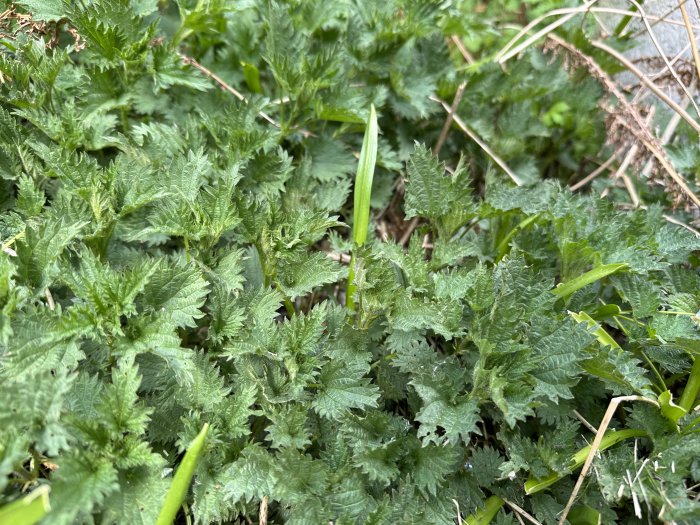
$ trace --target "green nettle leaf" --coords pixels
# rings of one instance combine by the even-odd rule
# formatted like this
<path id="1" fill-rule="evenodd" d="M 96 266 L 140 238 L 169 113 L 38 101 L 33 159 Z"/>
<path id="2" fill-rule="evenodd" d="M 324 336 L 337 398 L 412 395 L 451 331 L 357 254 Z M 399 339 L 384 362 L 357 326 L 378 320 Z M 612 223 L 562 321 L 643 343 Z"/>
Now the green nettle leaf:
<path id="1" fill-rule="evenodd" d="M 370 367 L 364 361 L 355 359 L 347 362 L 341 360 L 331 361 L 326 364 L 321 371 L 319 377 L 320 388 L 312 404 L 314 408 L 321 416 L 329 418 L 338 418 L 348 410 L 352 408 L 363 408 L 376 407 L 378 398 L 378 388 L 370 383 L 369 379 L 365 377 Z"/>
<path id="2" fill-rule="evenodd" d="M 174 323 L 182 327 L 196 327 L 195 321 L 204 315 L 200 309 L 203 305 L 208 291 L 208 284 L 201 273 L 191 263 L 190 265 L 162 260 L 144 290 L 143 296 L 145 303 L 157 313 L 170 317 Z"/>
<path id="3" fill-rule="evenodd" d="M 0 525 L 216 523 L 427 525 L 544 523 L 700 523 L 700 241 L 694 195 L 700 195 L 700 148 L 692 126 L 678 126 L 666 150 L 680 177 L 640 177 L 630 166 L 622 177 L 588 179 L 628 139 L 609 131 L 610 79 L 588 74 L 589 54 L 609 73 L 613 68 L 592 46 L 626 33 L 626 18 L 609 37 L 582 11 L 557 19 L 557 39 L 544 42 L 502 28 L 527 27 L 560 6 L 558 2 L 384 0 L 103 1 L 17 0 L 0 14 Z M 650 130 L 674 116 L 659 110 Z M 572 490 L 585 464 L 586 482 Z"/>
<path id="4" fill-rule="evenodd" d="M 446 400 L 440 392 L 433 387 L 412 382 L 412 385 L 423 401 L 422 409 L 416 414 L 416 420 L 421 423 L 418 433 L 418 437 L 422 438 L 424 445 L 430 442 L 434 442 L 440 444 L 444 442 L 456 443 L 461 439 L 467 444 L 470 440 L 470 433 L 477 432 L 476 427 L 478 420 L 478 407 L 476 401 L 468 399 Z M 438 428 L 442 431 L 438 434 Z"/>

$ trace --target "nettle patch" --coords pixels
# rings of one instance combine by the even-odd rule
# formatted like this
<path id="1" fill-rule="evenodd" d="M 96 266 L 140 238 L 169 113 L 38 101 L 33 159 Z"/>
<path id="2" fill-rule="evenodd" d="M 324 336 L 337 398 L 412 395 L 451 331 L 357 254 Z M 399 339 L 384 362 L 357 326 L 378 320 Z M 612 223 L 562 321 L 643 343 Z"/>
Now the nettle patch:
<path id="1" fill-rule="evenodd" d="M 0 522 L 85 523 L 354 523 L 596 523 L 697 522 L 700 442 L 697 400 L 700 383 L 698 237 L 664 220 L 661 205 L 623 214 L 598 197 L 576 196 L 539 173 L 557 174 L 592 152 L 568 140 L 583 132 L 595 154 L 603 138 L 595 125 L 596 87 L 531 50 L 508 78 L 497 66 L 462 72 L 444 46 L 445 35 L 473 29 L 472 46 L 487 46 L 495 31 L 463 16 L 469 4 L 313 2 L 161 5 L 151 2 L 60 3 L 25 0 L 7 17 L 0 74 Z M 448 167 L 425 145 L 437 142 L 444 120 L 430 93 L 453 94 L 461 82 L 473 82 L 464 103 L 477 109 L 490 92 L 502 93 L 503 114 L 472 121 L 516 171 L 520 187 L 492 169 L 484 152 L 461 137 L 441 138 Z M 586 110 L 562 120 L 541 118 L 533 135 L 493 133 L 551 111 L 546 99 L 577 97 Z M 405 245 L 398 241 L 391 216 L 415 220 Z M 245 86 L 245 100 L 236 100 L 231 85 Z"/>

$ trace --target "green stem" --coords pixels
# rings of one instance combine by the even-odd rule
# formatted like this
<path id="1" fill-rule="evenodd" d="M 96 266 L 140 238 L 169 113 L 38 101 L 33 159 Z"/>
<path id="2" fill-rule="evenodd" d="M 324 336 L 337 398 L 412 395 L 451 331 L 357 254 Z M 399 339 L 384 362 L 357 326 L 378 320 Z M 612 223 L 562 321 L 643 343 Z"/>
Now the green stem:
<path id="1" fill-rule="evenodd" d="M 351 311 L 355 311 L 355 306 L 354 295 L 356 291 L 356 286 L 354 282 L 354 267 L 355 259 L 354 252 L 351 256 L 349 267 L 349 271 L 346 292 L 346 305 Z"/>
<path id="2" fill-rule="evenodd" d="M 285 308 L 289 316 L 292 317 L 296 312 L 295 308 L 289 297 L 285 297 L 284 302 Z"/>
<path id="3" fill-rule="evenodd" d="M 623 429 L 625 430 L 607 432 L 603 438 L 599 447 L 600 451 L 605 450 L 624 440 L 635 437 L 643 437 L 647 435 L 645 431 L 637 429 Z M 525 486 L 526 495 L 530 495 L 541 491 L 563 478 L 564 474 L 553 473 L 546 477 L 541 479 L 530 478 L 526 481 Z M 591 448 L 590 445 L 579 450 L 573 455 L 568 468 L 573 471 L 581 467 L 590 453 Z"/>
<path id="4" fill-rule="evenodd" d="M 480 508 L 473 514 L 467 517 L 464 521 L 465 525 L 486 525 L 490 524 L 504 504 L 504 500 L 496 495 L 490 497 L 486 500 L 484 508 Z"/>
<path id="5" fill-rule="evenodd" d="M 685 387 L 679 401 L 679 406 L 689 413 L 693 410 L 698 394 L 700 391 L 700 359 L 695 358 Z"/>

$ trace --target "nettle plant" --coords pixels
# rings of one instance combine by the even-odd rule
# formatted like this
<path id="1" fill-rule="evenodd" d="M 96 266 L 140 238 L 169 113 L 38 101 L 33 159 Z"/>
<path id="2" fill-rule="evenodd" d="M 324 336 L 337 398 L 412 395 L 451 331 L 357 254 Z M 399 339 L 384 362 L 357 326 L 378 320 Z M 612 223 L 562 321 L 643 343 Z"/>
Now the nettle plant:
<path id="1" fill-rule="evenodd" d="M 697 237 L 663 220 L 661 207 L 620 214 L 607 201 L 572 194 L 540 173 L 558 177 L 601 145 L 595 122 L 596 89 L 530 50 L 509 77 L 485 63 L 464 71 L 444 45 L 445 35 L 469 33 L 473 52 L 499 39 L 494 27 L 469 15 L 471 2 L 313 2 L 181 3 L 129 2 L 69 3 L 24 0 L 6 14 L 0 75 L 0 523 L 89 523 L 363 523 L 573 523 L 698 522 L 697 484 L 700 480 L 699 362 Z M 491 169 L 483 152 L 453 133 L 444 144 L 445 157 L 465 150 L 464 158 L 449 169 L 425 146 L 436 141 L 444 122 L 429 94 L 452 96 L 460 82 L 472 83 L 462 108 L 475 112 L 491 93 L 500 93 L 502 112 L 476 125 L 486 137 L 550 111 L 546 104 L 577 96 L 583 111 L 563 123 L 540 118 L 536 132 L 498 136 L 498 150 L 528 185 L 519 188 Z M 375 231 L 382 208 L 394 210 L 393 185 L 405 177 L 403 211 L 418 227 L 405 246 Z M 531 155 L 548 144 L 560 155 Z M 591 146 L 569 145 L 579 133 Z"/>

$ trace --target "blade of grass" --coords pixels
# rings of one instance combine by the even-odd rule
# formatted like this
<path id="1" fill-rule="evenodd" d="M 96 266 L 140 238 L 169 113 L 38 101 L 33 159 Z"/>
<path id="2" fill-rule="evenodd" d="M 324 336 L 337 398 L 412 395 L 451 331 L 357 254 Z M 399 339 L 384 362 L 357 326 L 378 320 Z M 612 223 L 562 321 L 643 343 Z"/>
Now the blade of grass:
<path id="1" fill-rule="evenodd" d="M 185 500 L 188 489 L 193 476 L 196 465 L 202 453 L 209 427 L 209 423 L 205 423 L 201 431 L 191 443 L 180 464 L 175 475 L 155 525 L 172 525 L 180 508 Z"/>
<path id="2" fill-rule="evenodd" d="M 373 178 L 376 161 L 378 145 L 378 126 L 376 112 L 372 104 L 364 136 L 355 182 L 354 195 L 353 226 L 352 236 L 353 242 L 356 246 L 361 246 L 366 242 L 369 228 L 370 202 Z M 346 293 L 346 305 L 351 311 L 355 311 L 354 295 L 356 288 L 354 284 L 354 252 L 350 262 L 348 281 Z"/>
<path id="3" fill-rule="evenodd" d="M 683 408 L 686 412 L 690 412 L 694 409 L 696 400 L 700 391 L 700 358 L 695 357 L 695 359 L 689 375 L 688 380 L 679 400 L 679 406 Z"/>
<path id="4" fill-rule="evenodd" d="M 475 513 L 467 517 L 464 521 L 465 525 L 489 525 L 504 504 L 504 499 L 494 495 L 488 498 L 485 503 L 485 507 L 477 510 Z"/>
<path id="5" fill-rule="evenodd" d="M 625 429 L 617 431 L 613 431 L 606 433 L 601 442 L 597 450 L 604 450 L 624 440 L 634 437 L 643 437 L 647 435 L 645 431 L 637 429 Z M 531 478 L 526 481 L 524 486 L 526 494 L 529 495 L 539 492 L 550 486 L 565 476 L 557 473 L 553 473 L 546 477 L 539 479 Z M 573 471 L 577 469 L 583 465 L 591 450 L 591 445 L 582 448 L 573 455 L 570 461 L 569 468 Z"/>
<path id="6" fill-rule="evenodd" d="M 628 267 L 627 263 L 614 263 L 600 266 L 564 283 L 558 285 L 550 292 L 559 297 L 565 298 L 587 285 L 599 280 L 611 274 L 615 273 Z"/>
<path id="7" fill-rule="evenodd" d="M 0 525 L 32 525 L 40 521 L 50 509 L 49 494 L 51 488 L 47 485 L 42 485 L 29 494 L 0 508 Z"/>

